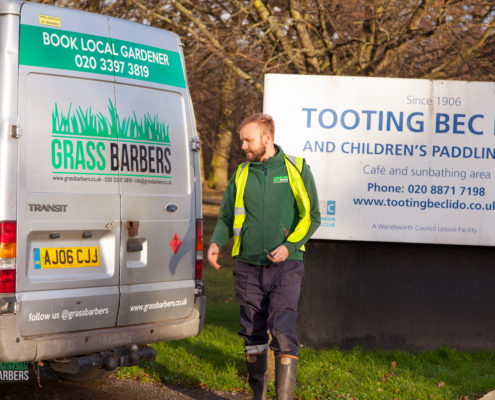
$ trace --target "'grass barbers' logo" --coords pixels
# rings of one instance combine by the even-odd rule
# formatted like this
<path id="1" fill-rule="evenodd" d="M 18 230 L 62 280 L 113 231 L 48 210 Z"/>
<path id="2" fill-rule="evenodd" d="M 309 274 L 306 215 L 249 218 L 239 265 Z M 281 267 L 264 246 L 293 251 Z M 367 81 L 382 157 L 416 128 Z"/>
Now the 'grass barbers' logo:
<path id="1" fill-rule="evenodd" d="M 0 382 L 27 382 L 29 379 L 28 363 L 24 362 L 0 362 Z"/>
<path id="2" fill-rule="evenodd" d="M 64 113 L 56 102 L 52 114 L 52 139 L 51 148 L 53 173 L 77 173 L 99 175 L 148 176 L 171 179 L 172 166 L 171 161 L 171 145 L 169 131 L 170 125 L 159 120 L 158 115 L 152 116 L 148 112 L 138 118 L 135 111 L 130 115 L 123 117 L 119 115 L 113 102 L 109 98 L 108 113 L 94 111 L 91 107 L 84 109 L 80 106 L 73 108 L 72 102 Z"/>

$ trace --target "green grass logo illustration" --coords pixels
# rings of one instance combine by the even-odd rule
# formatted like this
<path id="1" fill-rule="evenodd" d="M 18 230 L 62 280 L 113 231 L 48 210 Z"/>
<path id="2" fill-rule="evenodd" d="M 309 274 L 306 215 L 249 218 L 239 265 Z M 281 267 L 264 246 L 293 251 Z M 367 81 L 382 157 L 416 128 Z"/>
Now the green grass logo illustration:
<path id="1" fill-rule="evenodd" d="M 108 107 L 109 117 L 100 112 L 96 112 L 90 107 L 85 110 L 80 106 L 73 110 L 71 102 L 65 115 L 56 102 L 52 115 L 52 133 L 58 134 L 88 136 L 102 138 L 122 138 L 131 139 L 139 141 L 148 141 L 159 142 L 165 144 L 170 144 L 169 131 L 169 124 L 159 121 L 157 114 L 153 118 L 149 113 L 145 113 L 142 118 L 138 118 L 133 111 L 133 115 L 122 118 L 118 115 L 117 111 L 113 103 L 110 98 Z"/>

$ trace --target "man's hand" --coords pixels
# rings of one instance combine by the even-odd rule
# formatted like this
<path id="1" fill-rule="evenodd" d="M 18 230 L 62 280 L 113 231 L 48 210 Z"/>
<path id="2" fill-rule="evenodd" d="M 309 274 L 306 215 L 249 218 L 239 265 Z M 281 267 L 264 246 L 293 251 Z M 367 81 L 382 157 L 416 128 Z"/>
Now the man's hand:
<path id="1" fill-rule="evenodd" d="M 281 245 L 269 253 L 272 255 L 267 255 L 267 257 L 271 262 L 276 263 L 282 262 L 286 260 L 289 255 L 289 252 L 286 246 L 282 245 Z"/>
<path id="2" fill-rule="evenodd" d="M 218 259 L 220 250 L 219 249 L 218 245 L 215 243 L 211 243 L 208 249 L 207 255 L 208 261 L 212 267 L 216 269 L 217 270 L 221 268 L 221 265 L 218 264 Z"/>

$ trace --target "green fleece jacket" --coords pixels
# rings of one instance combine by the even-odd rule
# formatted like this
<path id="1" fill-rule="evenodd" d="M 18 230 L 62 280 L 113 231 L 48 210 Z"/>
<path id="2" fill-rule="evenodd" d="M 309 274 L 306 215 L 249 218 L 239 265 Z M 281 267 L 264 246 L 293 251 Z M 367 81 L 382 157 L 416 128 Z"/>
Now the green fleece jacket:
<path id="1" fill-rule="evenodd" d="M 308 165 L 305 162 L 301 173 L 311 204 L 311 226 L 303 239 L 296 243 L 286 241 L 287 236 L 293 231 L 299 220 L 298 208 L 289 183 L 287 170 L 282 149 L 275 144 L 277 152 L 275 156 L 271 157 L 265 162 L 250 162 L 244 197 L 246 213 L 246 218 L 241 231 L 241 248 L 237 259 L 243 262 L 258 265 L 264 265 L 269 263 L 264 250 L 271 251 L 283 243 L 289 251 L 288 260 L 303 260 L 303 252 L 298 249 L 307 242 L 320 224 L 320 216 L 318 198 L 313 176 Z M 210 243 L 215 243 L 220 247 L 226 244 L 233 235 L 234 208 L 236 192 L 235 177 L 235 172 L 225 191 L 220 208 L 220 214 Z"/>

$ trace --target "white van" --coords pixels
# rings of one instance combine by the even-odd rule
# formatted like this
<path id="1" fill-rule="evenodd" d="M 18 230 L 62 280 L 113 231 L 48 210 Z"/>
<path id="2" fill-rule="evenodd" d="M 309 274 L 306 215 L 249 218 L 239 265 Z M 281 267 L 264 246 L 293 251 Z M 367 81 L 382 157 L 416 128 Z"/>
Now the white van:
<path id="1" fill-rule="evenodd" d="M 155 356 L 148 343 L 195 336 L 201 331 L 205 313 L 205 300 L 202 282 L 202 223 L 199 148 L 180 39 L 171 32 L 100 15 L 13 0 L 1 0 L 0 8 L 0 362 L 47 360 L 54 370 L 70 376 L 94 375 L 98 368 L 110 370 L 120 365 L 130 365 Z"/>

